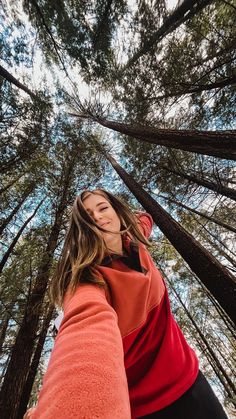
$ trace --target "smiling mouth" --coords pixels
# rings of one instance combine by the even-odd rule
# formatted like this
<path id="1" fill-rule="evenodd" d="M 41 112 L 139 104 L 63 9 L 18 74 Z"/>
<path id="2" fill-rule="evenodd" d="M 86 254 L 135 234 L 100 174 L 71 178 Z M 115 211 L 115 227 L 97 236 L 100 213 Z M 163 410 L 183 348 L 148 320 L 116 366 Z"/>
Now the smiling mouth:
<path id="1" fill-rule="evenodd" d="M 103 227 L 110 223 L 111 222 L 107 222 L 103 224 L 100 226 Z"/>

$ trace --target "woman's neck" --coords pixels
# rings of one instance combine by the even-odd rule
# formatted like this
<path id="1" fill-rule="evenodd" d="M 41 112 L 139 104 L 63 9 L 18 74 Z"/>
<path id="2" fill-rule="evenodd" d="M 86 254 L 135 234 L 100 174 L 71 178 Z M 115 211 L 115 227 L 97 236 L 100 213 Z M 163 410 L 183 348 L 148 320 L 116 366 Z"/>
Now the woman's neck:
<path id="1" fill-rule="evenodd" d="M 123 248 L 121 235 L 116 235 L 112 241 L 106 243 L 107 245 L 107 247 L 110 253 L 114 253 L 121 254 L 123 253 Z"/>

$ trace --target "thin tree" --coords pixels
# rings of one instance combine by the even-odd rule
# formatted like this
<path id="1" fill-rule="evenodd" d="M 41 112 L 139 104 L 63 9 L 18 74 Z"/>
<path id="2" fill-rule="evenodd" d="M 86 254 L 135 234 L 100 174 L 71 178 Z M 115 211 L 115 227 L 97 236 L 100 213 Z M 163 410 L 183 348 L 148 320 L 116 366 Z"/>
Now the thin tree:
<path id="1" fill-rule="evenodd" d="M 66 167 L 63 168 L 63 174 L 60 180 L 63 184 L 60 196 L 57 197 L 57 203 L 54 222 L 49 235 L 45 250 L 40 263 L 34 285 L 28 299 L 21 325 L 18 332 L 12 351 L 0 393 L 0 417 L 3 419 L 17 419 L 18 411 L 20 405 L 22 392 L 27 378 L 34 349 L 35 340 L 37 336 L 38 324 L 49 279 L 52 262 L 63 220 L 63 216 L 67 206 L 69 189 L 72 181 L 73 170 L 77 156 L 73 155 Z"/>
<path id="2" fill-rule="evenodd" d="M 21 173 L 20 175 L 13 179 L 7 184 L 0 189 L 0 195 L 1 195 L 14 185 L 20 178 L 24 176 L 26 172 Z"/>
<path id="3" fill-rule="evenodd" d="M 32 214 L 23 224 L 14 238 L 11 243 L 7 250 L 3 256 L 0 263 L 0 274 L 2 273 L 3 269 L 12 253 L 18 241 L 22 234 L 22 233 L 29 223 L 35 216 L 38 210 L 44 201 L 45 197 L 39 204 L 36 208 Z"/>
<path id="4" fill-rule="evenodd" d="M 62 66 L 62 67 L 65 72 L 66 76 L 70 79 L 67 70 L 59 52 L 59 47 L 52 33 L 52 32 L 47 24 L 41 9 L 38 4 L 36 0 L 30 0 L 30 2 L 33 6 L 38 14 L 46 33 L 49 37 L 52 42 L 53 50 L 54 48 L 57 57 Z"/>
<path id="5" fill-rule="evenodd" d="M 174 97 L 178 97 L 184 95 L 198 93 L 215 89 L 220 89 L 227 86 L 231 86 L 235 84 L 236 82 L 236 76 L 232 76 L 230 77 L 224 78 L 217 80 L 214 82 L 207 84 L 196 84 L 196 86 L 189 85 L 191 86 L 178 90 L 175 85 L 173 88 L 174 89 L 173 93 L 166 93 L 166 94 L 154 97 L 149 97 L 145 99 L 149 102 L 154 103 L 160 101 L 160 100 L 169 98 Z M 178 85 L 178 89 L 179 87 L 181 85 Z"/>
<path id="6" fill-rule="evenodd" d="M 34 99 L 38 98 L 37 97 L 36 94 L 32 92 L 29 88 L 25 86 L 20 82 L 5 69 L 0 65 L 0 76 L 2 77 L 12 84 L 13 84 L 25 92 L 29 95 Z"/>
<path id="7" fill-rule="evenodd" d="M 3 231 L 13 218 L 25 202 L 28 197 L 33 191 L 34 190 L 36 185 L 35 182 L 32 182 L 27 188 L 24 192 L 20 200 L 13 210 L 11 212 L 0 224 L 0 235 L 1 235 Z"/>
<path id="8" fill-rule="evenodd" d="M 150 38 L 143 42 L 143 44 L 139 50 L 134 53 L 133 58 L 132 56 L 120 71 L 118 75 L 121 75 L 125 69 L 132 67 L 136 61 L 142 56 L 149 52 L 152 47 L 157 45 L 165 36 L 172 32 L 183 23 L 192 17 L 212 2 L 212 0 L 184 0 L 174 11 L 172 14 L 165 19 L 163 24 Z"/>
<path id="9" fill-rule="evenodd" d="M 232 336 L 234 341 L 236 342 L 236 331 L 234 325 L 232 321 L 223 309 L 218 302 L 201 281 L 189 268 L 190 267 L 186 266 L 185 267 L 190 274 L 194 276 L 195 279 L 201 287 L 203 291 L 207 296 L 211 302 L 218 314 L 220 318 L 224 323 L 227 328 L 230 332 Z"/>
<path id="10" fill-rule="evenodd" d="M 179 170 L 178 171 L 170 168 L 166 166 L 162 166 L 162 169 L 166 170 L 167 172 L 172 173 L 200 186 L 202 186 L 217 193 L 227 197 L 233 200 L 236 200 L 236 190 L 222 185 L 222 183 L 218 182 L 218 183 L 202 178 L 200 178 L 194 175 L 189 175 Z"/>
<path id="11" fill-rule="evenodd" d="M 228 230 L 229 231 L 236 233 L 236 228 L 227 224 L 216 218 L 207 214 L 192 208 L 186 205 L 181 202 L 169 197 L 163 196 L 165 195 L 158 194 L 157 196 L 172 203 L 185 209 L 206 219 Z"/>
<path id="12" fill-rule="evenodd" d="M 11 301 L 10 303 L 6 305 L 2 319 L 1 323 L 0 338 L 0 355 L 3 351 L 3 347 L 9 322 L 12 317 L 12 310 L 15 303 L 15 301 Z"/>
<path id="13" fill-rule="evenodd" d="M 39 335 L 38 340 L 32 361 L 30 367 L 26 382 L 23 389 L 20 404 L 18 411 L 18 419 L 22 419 L 23 416 L 27 408 L 32 389 L 37 372 L 42 352 L 50 323 L 54 310 L 54 306 L 50 304 L 47 309 L 46 313 Z"/>
<path id="14" fill-rule="evenodd" d="M 198 326 L 196 322 L 179 295 L 169 278 L 165 275 L 165 277 L 167 281 L 175 296 L 183 308 L 185 313 L 191 322 L 194 328 L 198 334 L 205 346 L 205 347 L 210 355 L 212 360 L 213 360 L 215 365 L 220 372 L 224 378 L 227 384 L 228 385 L 223 385 L 228 394 L 228 395 L 232 401 L 234 396 L 236 392 L 236 388 L 230 377 L 227 372 L 222 365 L 216 354 L 209 343 L 199 327 Z M 236 402 L 233 402 L 233 403 L 236 408 Z"/>
<path id="15" fill-rule="evenodd" d="M 40 130 L 42 129 L 42 124 L 38 126 L 36 132 L 28 132 L 27 137 L 23 137 L 23 142 L 21 133 L 18 137 L 20 141 L 12 154 L 7 161 L 3 161 L 0 167 L 0 173 L 3 174 L 7 173 L 11 173 L 17 168 L 18 170 L 23 167 L 25 167 L 25 163 L 31 160 L 35 153 L 42 145 L 41 134 Z M 34 142 L 32 137 L 36 140 Z"/>
<path id="16" fill-rule="evenodd" d="M 223 257 L 230 262 L 230 263 L 234 268 L 234 272 L 236 267 L 236 261 L 234 256 L 234 258 L 230 256 L 227 252 L 227 251 L 231 252 L 227 246 L 219 239 L 218 235 L 213 234 L 211 230 L 207 229 L 205 225 L 195 218 L 196 223 L 200 225 L 202 227 L 201 234 L 202 238 L 212 246 L 218 253 L 221 257 Z M 204 235 L 203 229 L 206 233 Z M 210 238 L 212 236 L 213 240 Z M 230 267 L 227 269 L 231 269 Z M 234 252 L 233 255 L 235 256 Z"/>

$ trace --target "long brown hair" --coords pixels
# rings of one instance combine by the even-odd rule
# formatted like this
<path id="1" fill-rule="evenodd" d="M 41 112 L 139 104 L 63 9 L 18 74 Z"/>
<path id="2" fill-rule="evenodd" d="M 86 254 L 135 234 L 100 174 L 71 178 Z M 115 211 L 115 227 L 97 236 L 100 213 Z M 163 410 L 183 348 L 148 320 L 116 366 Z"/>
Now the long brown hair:
<path id="1" fill-rule="evenodd" d="M 92 283 L 104 288 L 106 288 L 106 284 L 99 274 L 96 268 L 102 261 L 109 252 L 101 232 L 108 231 L 99 226 L 95 222 L 85 209 L 83 202 L 88 195 L 95 194 L 103 196 L 112 206 L 120 219 L 121 225 L 121 230 L 116 234 L 126 234 L 135 242 L 139 241 L 150 247 L 150 242 L 146 239 L 140 231 L 137 223 L 138 219 L 131 211 L 121 200 L 110 193 L 102 189 L 97 189 L 92 191 L 86 190 L 76 197 L 72 209 L 69 227 L 65 240 L 60 259 L 57 266 L 55 274 L 52 281 L 50 293 L 54 304 L 61 306 L 66 291 L 69 287 L 73 293 L 79 283 Z"/>

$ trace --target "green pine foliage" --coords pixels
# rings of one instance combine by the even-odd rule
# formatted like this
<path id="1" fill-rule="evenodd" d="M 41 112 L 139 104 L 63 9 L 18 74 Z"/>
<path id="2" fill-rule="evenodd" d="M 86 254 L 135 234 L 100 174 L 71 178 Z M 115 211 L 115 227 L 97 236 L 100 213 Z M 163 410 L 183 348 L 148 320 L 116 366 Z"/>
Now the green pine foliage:
<path id="1" fill-rule="evenodd" d="M 235 44 L 236 10 L 232 1 L 212 1 L 196 14 L 147 48 L 133 64 L 128 65 L 132 57 L 144 47 L 173 12 L 165 0 L 153 1 L 72 1 L 18 0 L 14 2 L 4 1 L 0 16 L 1 33 L 0 38 L 1 65 L 20 82 L 28 87 L 37 96 L 33 98 L 0 76 L 0 121 L 1 143 L 0 148 L 1 168 L 0 198 L 1 258 L 5 253 L 21 227 L 43 198 L 42 206 L 20 236 L 3 270 L 0 280 L 0 347 L 2 356 L 0 366 L 1 384 L 4 379 L 20 327 L 46 251 L 46 247 L 56 216 L 60 215 L 60 227 L 48 274 L 49 284 L 62 247 L 74 198 L 82 189 L 102 187 L 116 193 L 135 210 L 141 208 L 98 149 L 97 144 L 109 151 L 135 179 L 148 192 L 190 233 L 234 275 L 236 270 L 234 233 L 178 205 L 175 200 L 235 227 L 236 216 L 234 200 L 190 181 L 182 175 L 191 175 L 198 179 L 205 179 L 217 185 L 235 189 L 235 162 L 151 144 L 99 126 L 95 119 L 101 117 L 136 125 L 166 129 L 235 130 Z M 233 419 L 236 403 L 230 383 L 235 375 L 235 332 L 231 321 L 156 226 L 152 238 L 152 254 L 162 272 L 170 293 L 174 315 L 189 341 L 200 357 L 201 367 L 216 390 L 229 414 Z M 51 322 L 44 343 L 29 401 L 29 406 L 36 402 L 44 371 L 53 343 Z M 33 355 L 47 314 L 49 297 L 46 289 L 40 311 Z M 84 96 L 84 85 L 90 94 Z M 71 116 L 72 111 L 81 117 Z"/>

